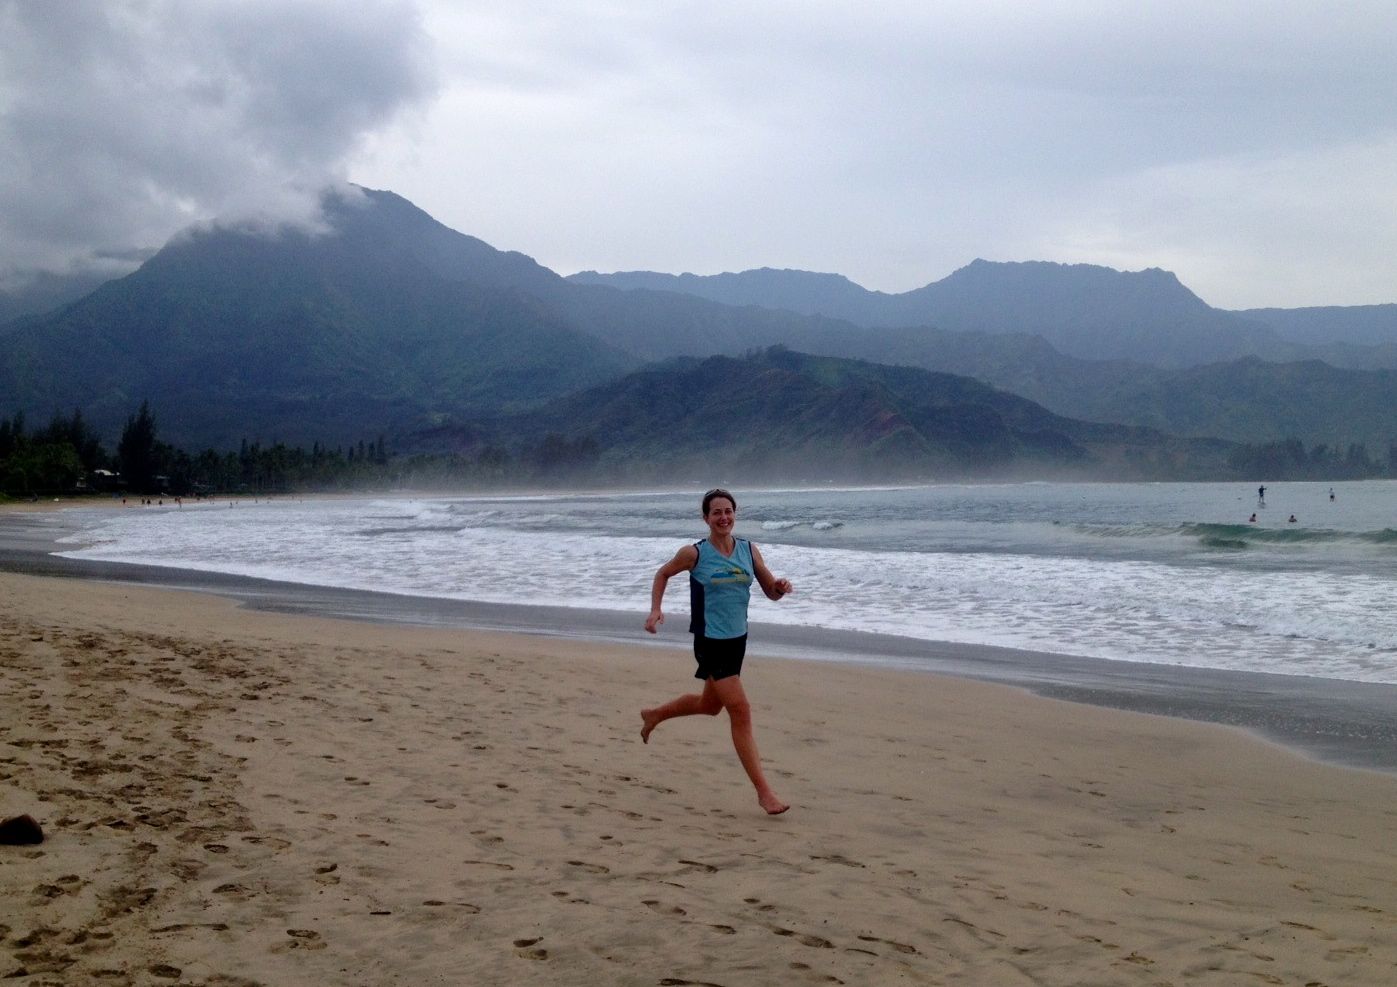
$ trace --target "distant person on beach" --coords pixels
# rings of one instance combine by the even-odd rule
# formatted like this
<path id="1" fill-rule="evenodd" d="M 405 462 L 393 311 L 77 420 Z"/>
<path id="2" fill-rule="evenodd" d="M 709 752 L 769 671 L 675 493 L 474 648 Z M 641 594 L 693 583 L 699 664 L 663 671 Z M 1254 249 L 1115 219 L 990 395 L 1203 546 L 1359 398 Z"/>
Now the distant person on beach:
<path id="1" fill-rule="evenodd" d="M 1255 523 L 1257 520 L 1257 515 L 1254 513 L 1252 513 L 1249 518 L 1249 523 Z"/>
<path id="2" fill-rule="evenodd" d="M 1335 498 L 1335 493 L 1332 487 L 1329 490 L 1328 495 L 1330 502 L 1335 501 L 1336 497 Z"/>
<path id="3" fill-rule="evenodd" d="M 1263 485 L 1258 488 L 1258 500 L 1264 502 L 1266 487 Z"/>
<path id="4" fill-rule="evenodd" d="M 1291 514 L 1288 519 L 1288 523 L 1296 523 L 1297 519 L 1295 515 Z"/>
<path id="5" fill-rule="evenodd" d="M 684 694 L 660 706 L 642 710 L 642 739 L 645 743 L 658 724 L 675 717 L 701 714 L 712 716 L 727 710 L 733 743 L 741 763 L 756 790 L 760 806 L 769 814 L 784 813 L 789 807 L 772 789 L 763 774 L 753 733 L 751 709 L 740 678 L 747 640 L 747 620 L 751 584 L 755 580 L 769 599 L 777 601 L 794 590 L 789 580 L 772 576 L 755 544 L 733 536 L 736 513 L 735 497 L 724 489 L 714 489 L 703 495 L 702 516 L 710 531 L 707 538 L 683 547 L 657 571 L 652 586 L 651 609 L 644 628 L 654 635 L 665 618 L 661 605 L 669 578 L 687 570 L 690 575 L 691 625 L 698 668 L 694 676 L 704 682 L 702 693 Z"/>

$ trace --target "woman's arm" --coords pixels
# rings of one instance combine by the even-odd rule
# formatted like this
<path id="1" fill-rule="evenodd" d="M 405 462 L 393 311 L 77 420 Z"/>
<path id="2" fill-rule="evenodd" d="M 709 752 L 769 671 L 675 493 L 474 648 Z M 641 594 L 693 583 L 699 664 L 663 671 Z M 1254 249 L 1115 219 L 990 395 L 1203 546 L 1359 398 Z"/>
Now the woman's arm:
<path id="1" fill-rule="evenodd" d="M 681 572 L 692 570 L 698 559 L 698 550 L 691 544 L 682 547 L 671 560 L 660 567 L 653 579 L 651 597 L 651 611 L 645 623 L 645 629 L 652 634 L 657 633 L 659 625 L 665 621 L 662 606 L 663 597 L 669 579 Z"/>
<path id="2" fill-rule="evenodd" d="M 775 602 L 793 591 L 793 587 L 788 579 L 775 577 L 766 566 L 756 545 L 752 543 L 751 547 L 754 571 L 759 584 L 767 597 Z"/>

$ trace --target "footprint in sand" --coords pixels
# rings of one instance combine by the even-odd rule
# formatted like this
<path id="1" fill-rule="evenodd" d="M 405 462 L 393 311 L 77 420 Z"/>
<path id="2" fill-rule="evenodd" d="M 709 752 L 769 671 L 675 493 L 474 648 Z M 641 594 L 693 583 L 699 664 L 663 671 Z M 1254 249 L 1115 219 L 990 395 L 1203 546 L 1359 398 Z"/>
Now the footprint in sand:
<path id="1" fill-rule="evenodd" d="M 506 863 L 502 863 L 479 860 L 465 860 L 461 863 L 490 867 L 507 871 L 513 871 L 514 867 Z"/>
<path id="2" fill-rule="evenodd" d="M 775 935 L 786 937 L 793 937 L 803 944 L 813 948 L 833 948 L 833 943 L 821 937 L 813 935 L 803 935 L 792 930 L 776 927 L 771 929 Z"/>
<path id="3" fill-rule="evenodd" d="M 151 934 L 163 934 L 188 931 L 195 929 L 208 929 L 212 931 L 223 932 L 228 931 L 229 927 L 226 923 L 179 923 L 152 928 Z"/>
<path id="4" fill-rule="evenodd" d="M 822 855 L 810 855 L 811 860 L 821 860 L 849 867 L 862 869 L 866 867 L 864 864 L 850 859 L 838 854 Z"/>
<path id="5" fill-rule="evenodd" d="M 699 871 L 703 873 L 713 874 L 718 872 L 718 868 L 712 865 L 687 859 L 681 859 L 677 862 L 690 869 Z"/>
<path id="6" fill-rule="evenodd" d="M 171 868 L 182 880 L 189 881 L 197 879 L 205 868 L 205 864 L 191 860 L 176 860 L 171 863 Z"/>
<path id="7" fill-rule="evenodd" d="M 222 895 L 228 895 L 241 898 L 251 897 L 252 893 L 249 888 L 243 885 L 235 883 L 226 883 L 213 889 L 212 893 Z"/>
<path id="8" fill-rule="evenodd" d="M 289 948 L 296 948 L 308 950 L 318 950 L 325 949 L 328 944 L 321 938 L 319 933 L 313 930 L 297 929 L 287 929 L 287 935 L 293 940 L 288 944 Z"/>
<path id="9" fill-rule="evenodd" d="M 452 907 L 460 909 L 467 914 L 478 914 L 482 911 L 480 907 L 470 903 L 464 902 L 453 902 L 449 903 L 445 901 L 436 899 L 430 899 L 421 903 L 427 907 L 444 907 L 449 905 Z"/>
<path id="10" fill-rule="evenodd" d="M 862 941 L 880 943 L 888 945 L 899 952 L 907 954 L 916 954 L 918 951 L 911 945 L 895 941 L 883 939 L 871 936 L 861 935 L 857 937 Z"/>
<path id="11" fill-rule="evenodd" d="M 660 914 L 683 916 L 687 914 L 685 910 L 679 907 L 665 905 L 657 900 L 643 900 L 642 903 L 652 910 Z"/>
<path id="12" fill-rule="evenodd" d="M 519 955 L 532 959 L 541 960 L 546 960 L 548 956 L 547 950 L 542 948 L 531 948 L 541 941 L 541 937 L 535 938 L 515 939 L 513 943 Z"/>
<path id="13" fill-rule="evenodd" d="M 568 865 L 575 866 L 594 874 L 604 874 L 609 873 L 609 868 L 602 865 L 594 864 L 576 860 L 569 860 Z"/>
<path id="14" fill-rule="evenodd" d="M 277 851 L 283 850 L 289 848 L 292 844 L 286 840 L 274 837 L 244 836 L 241 841 L 252 844 L 264 846 Z"/>

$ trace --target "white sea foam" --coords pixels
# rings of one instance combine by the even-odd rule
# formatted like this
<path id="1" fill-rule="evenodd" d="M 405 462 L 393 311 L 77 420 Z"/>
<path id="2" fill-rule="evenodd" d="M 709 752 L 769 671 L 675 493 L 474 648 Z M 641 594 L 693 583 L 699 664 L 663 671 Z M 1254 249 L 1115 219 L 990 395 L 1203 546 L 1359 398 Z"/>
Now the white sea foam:
<path id="1" fill-rule="evenodd" d="M 1397 683 L 1397 612 L 1389 606 L 1396 550 L 1390 540 L 1357 536 L 1382 527 L 1360 511 L 1333 529 L 1340 537 L 1275 538 L 1258 548 L 1219 553 L 1202 544 L 1187 523 L 1222 524 L 1205 512 L 1205 489 L 1040 486 L 862 491 L 842 499 L 828 491 L 770 493 L 742 498 L 769 567 L 794 581 L 797 591 L 777 606 L 754 593 L 753 620 L 1127 660 Z M 690 497 L 645 496 L 574 498 L 393 498 L 200 506 L 90 513 L 69 554 L 85 558 L 169 566 L 390 593 L 505 603 L 644 612 L 655 567 L 702 532 Z M 688 604 L 680 576 L 670 588 L 667 602 L 676 615 Z M 790 518 L 847 518 L 838 531 Z M 1168 509 L 1196 518 L 1158 517 Z"/>

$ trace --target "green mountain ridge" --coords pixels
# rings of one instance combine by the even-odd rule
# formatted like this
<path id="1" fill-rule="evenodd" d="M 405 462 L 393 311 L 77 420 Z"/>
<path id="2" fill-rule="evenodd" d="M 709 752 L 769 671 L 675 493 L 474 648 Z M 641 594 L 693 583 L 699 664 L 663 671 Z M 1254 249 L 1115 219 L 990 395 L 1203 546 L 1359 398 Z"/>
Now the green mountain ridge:
<path id="1" fill-rule="evenodd" d="M 1152 430 L 1079 421 L 1058 416 L 1030 401 L 962 376 L 803 353 L 775 347 L 741 357 L 683 358 L 647 367 L 603 386 L 558 399 L 540 409 L 495 423 L 489 431 L 467 431 L 459 448 L 511 441 L 536 445 L 551 438 L 566 447 L 595 449 L 598 468 L 609 476 L 637 481 L 703 474 L 706 470 L 745 480 L 883 479 L 1204 476 L 1225 472 L 1230 443 L 1176 440 Z"/>
<path id="2" fill-rule="evenodd" d="M 1338 368 L 1319 360 L 1271 363 L 1252 357 L 1182 369 L 1168 370 L 1127 361 L 1087 361 L 1062 355 L 1037 336 L 902 330 L 891 332 L 876 344 L 866 341 L 842 348 L 855 357 L 943 370 L 982 380 L 1031 400 L 1069 418 L 1145 427 L 1180 436 L 1211 436 L 1235 442 L 1257 443 L 1297 438 L 1307 445 L 1360 443 L 1382 457 L 1397 438 L 1397 371 L 1385 369 L 1355 370 Z"/>

